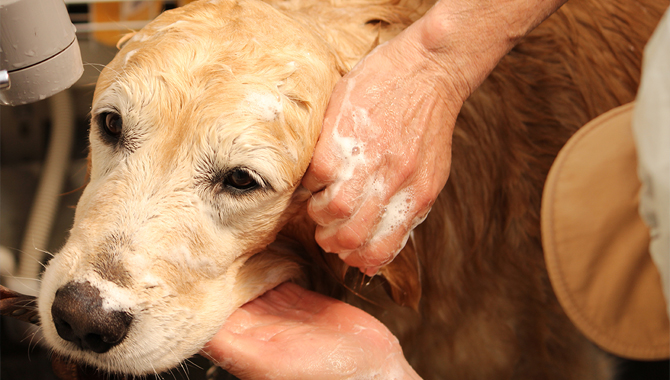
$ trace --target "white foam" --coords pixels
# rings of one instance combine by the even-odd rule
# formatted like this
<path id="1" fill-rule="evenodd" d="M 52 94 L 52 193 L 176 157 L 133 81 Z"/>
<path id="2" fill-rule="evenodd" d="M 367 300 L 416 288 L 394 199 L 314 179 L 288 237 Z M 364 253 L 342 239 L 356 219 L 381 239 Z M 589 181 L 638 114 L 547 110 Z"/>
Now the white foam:
<path id="1" fill-rule="evenodd" d="M 137 50 L 137 49 L 127 52 L 124 58 L 124 66 L 127 65 L 128 61 L 136 54 Z"/>
<path id="2" fill-rule="evenodd" d="M 349 181 L 353 177 L 356 170 L 367 165 L 368 161 L 366 157 L 366 144 L 353 137 L 347 137 L 342 135 L 340 130 L 343 112 L 350 112 L 352 117 L 354 133 L 359 126 L 364 127 L 366 131 L 370 131 L 372 124 L 367 110 L 361 107 L 355 106 L 351 103 L 350 95 L 355 83 L 355 79 L 350 79 L 347 84 L 340 112 L 336 117 L 332 134 L 331 141 L 335 143 L 339 151 L 338 154 L 340 158 L 340 170 L 337 178 L 331 186 L 329 201 L 338 194 L 340 188 L 343 182 Z"/>
<path id="3" fill-rule="evenodd" d="M 382 238 L 394 232 L 398 228 L 402 226 L 408 220 L 411 210 L 414 205 L 412 192 L 406 188 L 400 191 L 392 197 L 386 207 L 379 224 L 375 233 L 375 238 Z"/>
<path id="4" fill-rule="evenodd" d="M 135 33 L 129 41 L 130 42 L 141 42 L 148 37 L 143 33 L 138 32 L 136 33 Z"/>
<path id="5" fill-rule="evenodd" d="M 355 171 L 359 166 L 363 166 L 367 164 L 364 152 L 365 148 L 363 144 L 362 144 L 352 137 L 342 137 L 336 129 L 332 137 L 332 141 L 337 144 L 339 151 L 339 155 L 341 159 L 341 166 L 337 181 L 342 182 L 350 180 L 353 176 Z"/>
<path id="6" fill-rule="evenodd" d="M 138 302 L 134 293 L 130 290 L 119 286 L 112 282 L 101 279 L 90 275 L 85 281 L 88 281 L 91 285 L 99 290 L 102 303 L 103 310 L 108 311 L 132 311 Z"/>
<path id="7" fill-rule="evenodd" d="M 250 112 L 258 116 L 263 121 L 269 122 L 278 118 L 283 112 L 283 105 L 280 97 L 267 93 L 249 93 L 245 98 L 243 103 L 245 108 Z"/>
<path id="8" fill-rule="evenodd" d="M 201 270 L 209 268 L 213 268 L 215 264 L 212 260 L 205 256 L 201 256 L 193 253 L 190 249 L 185 246 L 180 246 L 171 251 L 166 257 L 166 261 L 171 261 L 176 264 L 192 270 Z"/>

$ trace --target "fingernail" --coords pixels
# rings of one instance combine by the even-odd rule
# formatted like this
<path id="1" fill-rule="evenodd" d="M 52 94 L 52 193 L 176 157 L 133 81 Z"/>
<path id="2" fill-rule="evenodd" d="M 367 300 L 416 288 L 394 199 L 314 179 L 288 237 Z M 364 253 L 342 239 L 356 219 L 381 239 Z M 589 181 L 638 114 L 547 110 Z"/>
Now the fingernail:
<path id="1" fill-rule="evenodd" d="M 340 259 L 344 261 L 347 257 L 349 257 L 353 250 L 344 250 L 346 251 L 339 252 L 338 255 Z"/>
<path id="2" fill-rule="evenodd" d="M 364 272 L 367 276 L 371 277 L 375 276 L 378 272 L 380 268 L 381 267 L 367 267 Z"/>

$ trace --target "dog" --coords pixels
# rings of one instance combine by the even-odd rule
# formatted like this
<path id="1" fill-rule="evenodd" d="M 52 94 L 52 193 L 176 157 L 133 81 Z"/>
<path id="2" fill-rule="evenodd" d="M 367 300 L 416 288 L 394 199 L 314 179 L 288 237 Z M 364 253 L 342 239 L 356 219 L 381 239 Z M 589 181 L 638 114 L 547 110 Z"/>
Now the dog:
<path id="1" fill-rule="evenodd" d="M 337 81 L 375 46 L 388 40 L 420 17 L 432 4 L 430 0 L 330 1 L 320 0 L 202 0 L 164 13 L 140 31 L 125 38 L 117 56 L 100 74 L 92 104 L 90 136 L 90 179 L 77 206 L 74 223 L 67 242 L 45 269 L 38 304 L 44 340 L 57 353 L 110 372 L 140 375 L 168 370 L 199 351 L 235 309 L 281 283 L 291 280 L 328 295 L 341 298 L 377 316 L 399 338 L 409 362 L 424 379 L 610 379 L 612 363 L 572 325 L 554 296 L 543 261 L 539 216 L 542 186 L 555 156 L 569 137 L 591 118 L 633 99 L 638 86 L 642 48 L 668 3 L 660 0 L 572 0 L 516 46 L 465 104 L 455 125 L 451 177 L 426 218 L 394 261 L 371 280 L 346 267 L 335 255 L 321 251 L 314 239 L 315 226 L 305 211 L 310 195 L 300 184 L 311 158 L 331 91 Z"/>

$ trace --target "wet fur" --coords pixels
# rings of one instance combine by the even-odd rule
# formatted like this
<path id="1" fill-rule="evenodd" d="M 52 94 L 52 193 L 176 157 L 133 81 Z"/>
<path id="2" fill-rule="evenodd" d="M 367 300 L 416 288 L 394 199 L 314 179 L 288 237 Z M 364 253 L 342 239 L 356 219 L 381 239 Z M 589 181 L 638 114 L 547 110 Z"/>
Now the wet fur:
<path id="1" fill-rule="evenodd" d="M 465 104 L 456 125 L 451 177 L 425 222 L 417 228 L 400 256 L 371 281 L 344 267 L 335 255 L 323 253 L 314 242 L 314 226 L 304 211 L 309 194 L 298 185 L 310 159 L 329 94 L 336 80 L 377 44 L 391 38 L 427 10 L 430 1 L 340 1 L 337 7 L 321 1 L 267 1 L 273 6 L 244 0 L 194 4 L 169 12 L 129 39 L 99 80 L 94 101 L 91 135 L 91 180 L 79 204 L 70 240 L 48 267 L 39 301 L 46 340 L 55 350 L 108 370 L 141 373 L 169 368 L 197 351 L 236 307 L 277 284 L 291 278 L 318 291 L 348 300 L 377 316 L 399 337 L 410 363 L 424 379 L 608 379 L 612 376 L 610 362 L 577 331 L 562 311 L 552 291 L 544 265 L 538 222 L 543 181 L 559 149 L 576 130 L 595 116 L 635 98 L 643 46 L 668 3 L 662 0 L 616 1 L 572 0 L 521 42 Z M 83 354 L 56 336 L 48 312 L 56 288 L 71 280 L 89 280 L 138 297 L 131 307 L 141 318 L 122 345 L 101 356 Z M 214 192 L 217 171 L 242 163 L 252 165 L 271 185 L 266 191 L 241 198 Z M 102 141 L 94 116 L 111 104 L 127 115 L 128 130 L 121 145 L 115 147 Z M 243 104 L 250 90 L 273 94 L 284 104 L 283 113 L 269 122 Z M 153 339 L 175 342 L 160 358 L 130 354 L 151 344 Z"/>

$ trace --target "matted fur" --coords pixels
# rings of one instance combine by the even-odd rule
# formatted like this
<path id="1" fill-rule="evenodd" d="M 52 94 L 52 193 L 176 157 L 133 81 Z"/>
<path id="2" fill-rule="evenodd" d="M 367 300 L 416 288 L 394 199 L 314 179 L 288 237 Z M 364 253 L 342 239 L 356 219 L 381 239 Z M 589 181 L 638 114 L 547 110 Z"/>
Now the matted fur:
<path id="1" fill-rule="evenodd" d="M 139 374 L 168 369 L 198 351 L 237 307 L 289 278 L 324 293 L 343 298 L 376 315 L 398 336 L 410 363 L 424 379 L 608 379 L 611 375 L 608 360 L 571 325 L 553 294 L 543 262 L 539 224 L 540 197 L 544 180 L 557 151 L 580 126 L 603 112 L 633 99 L 637 88 L 643 46 L 668 3 L 664 0 L 572 0 L 519 44 L 464 106 L 454 132 L 452 175 L 425 222 L 415 230 L 405 250 L 371 282 L 346 269 L 335 255 L 322 253 L 314 241 L 314 226 L 305 213 L 308 194 L 299 184 L 312 155 L 329 95 L 337 79 L 377 44 L 392 37 L 426 11 L 432 2 L 419 0 L 381 1 L 294 1 L 216 0 L 198 2 L 166 13 L 127 40 L 119 54 L 101 74 L 93 102 L 91 136 L 91 180 L 78 205 L 73 229 L 66 245 L 47 267 L 39 300 L 45 340 L 55 351 L 110 371 Z M 106 308 L 134 314 L 131 329 L 123 342 L 102 354 L 81 351 L 57 335 L 49 312 L 57 289 L 70 281 L 87 282 L 100 289 Z M 221 187 L 221 177 L 237 166 L 251 170 L 264 186 L 249 193 L 230 193 Z M 112 142 L 101 132 L 98 115 L 113 111 L 123 116 L 123 137 Z"/>

